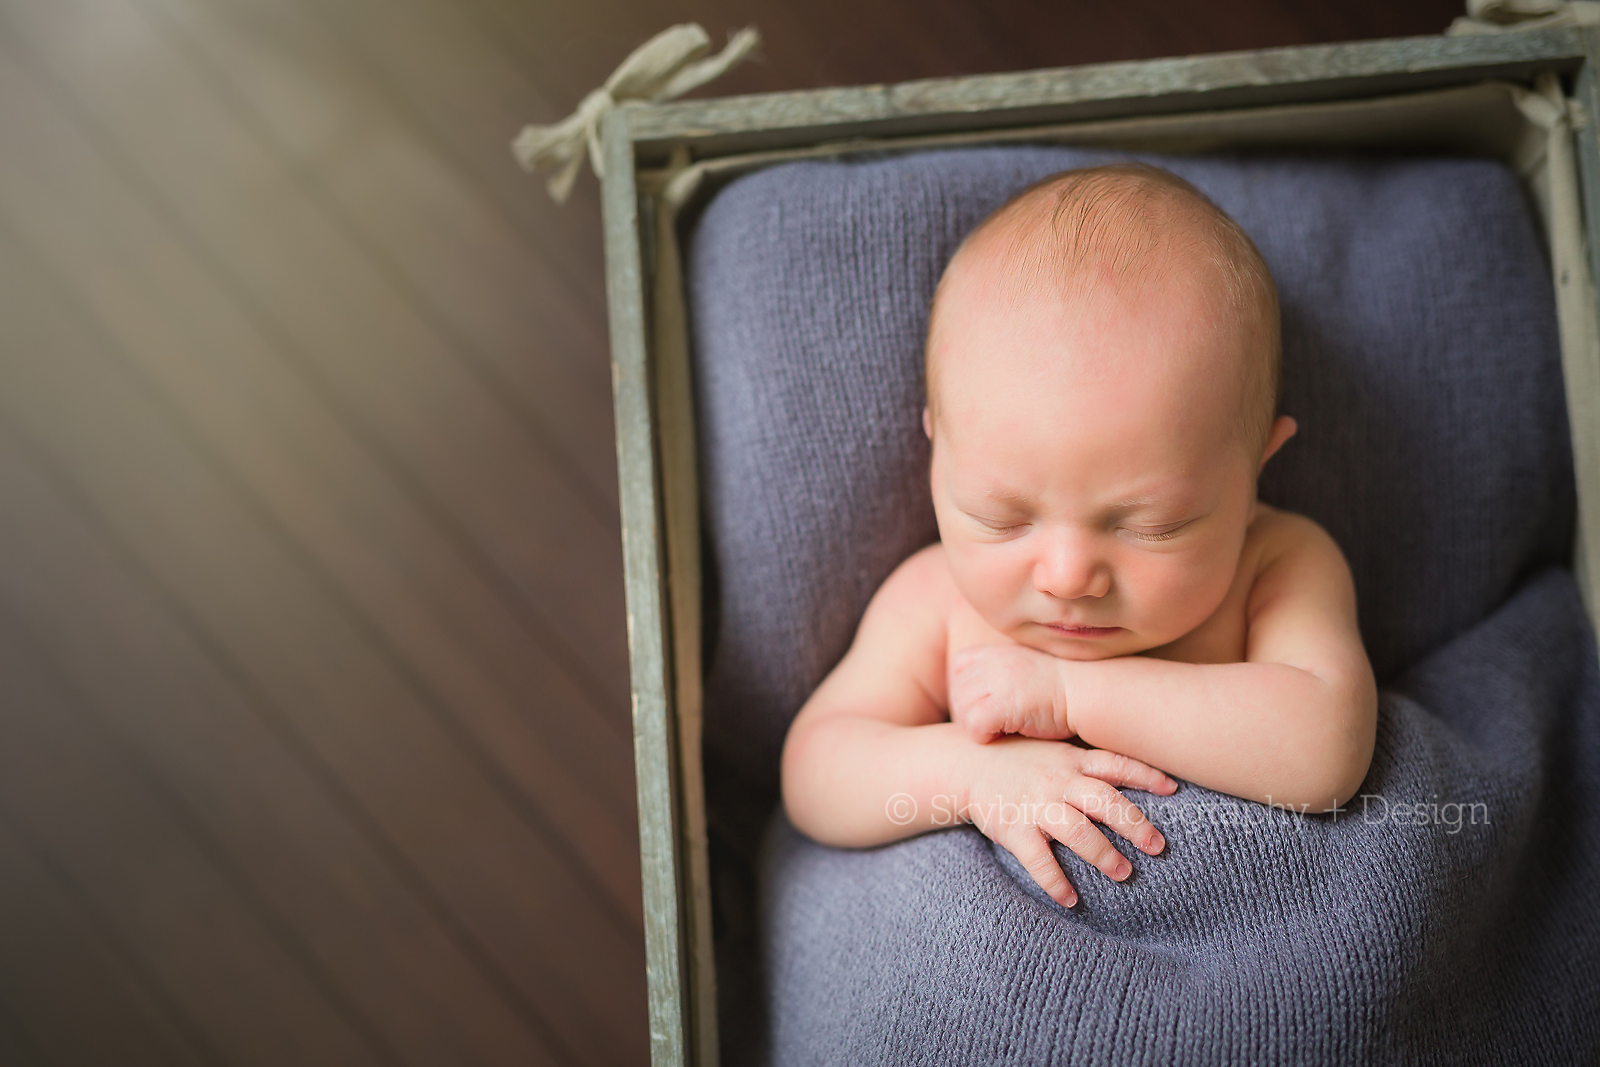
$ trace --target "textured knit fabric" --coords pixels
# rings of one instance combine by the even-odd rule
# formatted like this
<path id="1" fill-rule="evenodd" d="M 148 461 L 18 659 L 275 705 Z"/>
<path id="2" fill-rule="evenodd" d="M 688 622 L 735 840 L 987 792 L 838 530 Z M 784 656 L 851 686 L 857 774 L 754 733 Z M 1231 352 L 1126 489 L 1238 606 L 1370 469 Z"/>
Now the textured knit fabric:
<path id="1" fill-rule="evenodd" d="M 1499 164 L 1467 160 L 1156 159 L 1198 185 L 1253 235 L 1280 286 L 1284 317 L 1285 401 L 1301 430 L 1267 466 L 1262 499 L 1316 518 L 1341 544 L 1355 575 L 1363 636 L 1384 692 L 1367 817 L 1300 818 L 1187 785 L 1173 799 L 1135 795 L 1170 841 L 1162 857 L 1132 856 L 1134 880 L 1116 887 L 1063 852 L 1083 903 L 1066 913 L 1037 893 L 1009 856 L 966 828 L 867 852 L 840 852 L 806 843 L 777 818 L 760 861 L 767 925 L 756 940 L 756 845 L 776 795 L 778 754 L 788 721 L 848 645 L 866 600 L 899 561 L 937 536 L 927 490 L 920 354 L 929 296 L 959 238 L 1014 190 L 1042 175 L 1109 157 L 1065 148 L 946 151 L 866 162 L 794 164 L 760 171 L 721 190 L 692 230 L 689 271 L 708 565 L 706 748 L 725 1035 L 732 1063 L 767 1050 L 775 1062 L 1341 1062 L 1369 1059 L 1430 1063 L 1436 1037 L 1442 1062 L 1514 1062 L 1512 1014 L 1540 1008 L 1539 1036 L 1521 1039 L 1533 1063 L 1573 1049 L 1597 1056 L 1600 894 L 1579 891 L 1600 865 L 1595 649 L 1563 564 L 1570 550 L 1573 490 L 1550 286 L 1539 240 L 1519 185 Z M 1375 818 L 1381 806 L 1415 802 L 1487 805 L 1455 832 Z"/>
<path id="2" fill-rule="evenodd" d="M 1551 568 L 1532 580 L 1488 620 L 1434 652 L 1384 690 L 1375 762 L 1361 793 L 1342 815 L 1301 816 L 1187 785 L 1171 798 L 1126 791 L 1168 838 L 1163 855 L 1149 858 L 1112 835 L 1136 873 L 1119 885 L 1057 847 L 1082 900 L 1070 913 L 1045 897 L 1010 855 L 970 828 L 939 832 L 886 848 L 851 853 L 813 845 L 780 819 L 764 862 L 772 1060 L 782 1064 L 1518 1064 L 1595 1063 L 1600 1049 L 1600 719 L 1594 642 L 1568 571 Z"/>

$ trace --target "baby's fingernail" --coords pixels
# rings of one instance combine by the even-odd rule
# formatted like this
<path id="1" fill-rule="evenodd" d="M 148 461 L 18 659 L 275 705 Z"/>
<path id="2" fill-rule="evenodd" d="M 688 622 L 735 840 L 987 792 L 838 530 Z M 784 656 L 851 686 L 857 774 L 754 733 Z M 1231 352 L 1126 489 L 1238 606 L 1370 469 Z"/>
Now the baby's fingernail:
<path id="1" fill-rule="evenodd" d="M 1070 908 L 1075 906 L 1079 900 L 1074 893 L 1068 893 L 1063 902 L 1063 906 Z"/>
<path id="2" fill-rule="evenodd" d="M 1146 851 L 1152 854 L 1158 853 L 1164 846 L 1164 838 L 1158 833 L 1153 833 L 1145 845 Z"/>
<path id="3" fill-rule="evenodd" d="M 1111 876 L 1114 880 L 1121 880 L 1127 877 L 1131 872 L 1131 866 L 1127 861 L 1123 860 L 1118 862 L 1112 867 Z"/>

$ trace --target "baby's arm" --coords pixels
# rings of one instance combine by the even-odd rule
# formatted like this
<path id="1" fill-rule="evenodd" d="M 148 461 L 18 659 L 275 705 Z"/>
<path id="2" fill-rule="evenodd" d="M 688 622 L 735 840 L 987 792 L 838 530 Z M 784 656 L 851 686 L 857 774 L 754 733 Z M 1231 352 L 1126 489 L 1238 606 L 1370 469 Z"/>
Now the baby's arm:
<path id="1" fill-rule="evenodd" d="M 1369 768 L 1375 740 L 1376 686 L 1358 631 L 1353 583 L 1338 545 L 1313 521 L 1287 515 L 1284 538 L 1264 562 L 1248 600 L 1246 662 L 1228 664 L 1188 664 L 1139 655 L 1089 662 L 1067 661 L 1015 646 L 967 650 L 953 665 L 951 699 L 956 714 L 980 740 L 1002 731 L 1037 736 L 1078 736 L 1089 743 L 1138 758 L 1198 784 L 1233 795 L 1308 811 L 1329 811 L 1354 795 Z"/>
<path id="2" fill-rule="evenodd" d="M 1115 786 L 1127 785 L 1166 795 L 1177 785 L 1160 772 L 1123 756 L 1058 742 L 1016 737 L 985 746 L 948 721 L 943 707 L 946 627 L 952 590 L 937 546 L 912 557 L 884 583 L 869 606 L 850 650 L 798 714 L 786 738 L 782 760 L 782 794 L 791 823 L 818 842 L 841 847 L 875 846 L 967 820 L 1014 853 L 1051 897 L 1069 907 L 1077 898 L 1048 847 L 1052 837 L 1119 881 L 1131 868 L 1089 820 L 1103 822 L 1152 855 L 1162 848 L 1161 836 Z"/>

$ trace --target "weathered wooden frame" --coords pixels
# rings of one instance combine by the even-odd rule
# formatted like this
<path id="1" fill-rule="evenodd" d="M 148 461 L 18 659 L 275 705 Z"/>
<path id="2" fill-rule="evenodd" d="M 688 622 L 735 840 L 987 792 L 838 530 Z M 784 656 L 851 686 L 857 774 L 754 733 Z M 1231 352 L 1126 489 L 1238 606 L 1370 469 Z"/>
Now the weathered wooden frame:
<path id="1" fill-rule="evenodd" d="M 684 313 L 675 270 L 656 270 L 656 246 L 672 239 L 671 218 L 657 219 L 662 184 L 684 164 L 760 154 L 747 165 L 824 145 L 840 156 L 867 145 L 878 151 L 936 135 L 995 135 L 1035 126 L 1348 100 L 1498 80 L 1527 84 L 1546 71 L 1560 75 L 1584 112 L 1600 119 L 1595 66 L 1600 32 L 1566 28 L 1488 36 L 1413 38 L 838 89 L 617 108 L 603 121 L 604 217 L 642 860 L 652 1059 L 656 1065 L 715 1064 L 717 1055 L 699 752 L 699 552 L 692 403 L 686 356 L 661 357 L 664 336 L 682 338 Z M 1600 452 L 1591 409 L 1600 405 L 1600 365 L 1567 361 L 1569 406 L 1585 405 L 1572 424 L 1580 487 L 1580 536 L 1577 563 L 1582 582 L 1600 573 Z M 1594 122 L 1579 122 L 1574 137 L 1590 278 L 1600 243 L 1600 158 Z"/>

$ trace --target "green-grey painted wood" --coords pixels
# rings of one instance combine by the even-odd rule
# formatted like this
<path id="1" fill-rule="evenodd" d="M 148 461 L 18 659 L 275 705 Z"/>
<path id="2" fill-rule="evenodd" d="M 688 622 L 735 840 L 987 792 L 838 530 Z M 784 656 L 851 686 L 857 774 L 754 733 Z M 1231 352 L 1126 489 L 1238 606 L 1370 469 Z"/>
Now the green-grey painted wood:
<path id="1" fill-rule="evenodd" d="M 1600 60 L 1600 30 L 1589 28 L 1581 32 L 1588 58 L 1574 80 L 1572 94 L 1588 121 L 1575 129 L 1574 143 L 1581 201 L 1591 277 L 1600 280 L 1600 133 L 1594 126 L 1600 115 L 1600 86 L 1595 64 Z M 1580 586 L 1586 592 L 1586 607 L 1591 611 L 1591 622 L 1595 610 L 1594 591 L 1600 575 L 1592 571 L 1584 552 L 1584 483 L 1579 483 L 1580 514 L 1580 539 L 1575 551 L 1575 567 L 1579 572 Z M 1574 453 L 1580 450 L 1580 442 L 1574 442 Z"/>
<path id="2" fill-rule="evenodd" d="M 677 839 L 676 760 L 670 702 L 669 633 L 664 596 L 661 515 L 654 420 L 647 358 L 646 263 L 627 116 L 613 111 L 602 124 L 605 177 L 602 200 L 625 577 L 640 834 L 651 1056 L 655 1067 L 683 1067 L 688 1063 L 685 929 L 682 917 L 681 858 Z"/>
<path id="3" fill-rule="evenodd" d="M 1093 65 L 1041 71 L 927 80 L 888 85 L 755 95 L 657 105 L 626 105 L 638 161 L 659 163 L 674 146 L 690 142 L 696 158 L 787 147 L 844 138 L 958 131 L 1203 109 L 1294 103 L 1410 91 L 1494 78 L 1524 79 L 1537 69 L 1575 70 L 1585 56 L 1580 32 L 1566 28 L 1498 35 L 1410 38 Z"/>
<path id="4" fill-rule="evenodd" d="M 1579 179 L 1585 216 L 1584 220 L 1592 275 L 1600 282 L 1600 131 L 1596 125 L 1600 120 L 1600 80 L 1595 65 L 1600 62 L 1600 28 L 1591 27 L 1581 33 L 1589 57 L 1575 80 L 1574 95 L 1588 120 L 1576 133 L 1576 147 Z"/>

